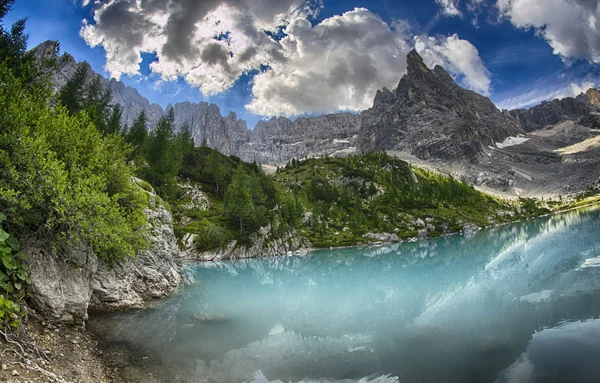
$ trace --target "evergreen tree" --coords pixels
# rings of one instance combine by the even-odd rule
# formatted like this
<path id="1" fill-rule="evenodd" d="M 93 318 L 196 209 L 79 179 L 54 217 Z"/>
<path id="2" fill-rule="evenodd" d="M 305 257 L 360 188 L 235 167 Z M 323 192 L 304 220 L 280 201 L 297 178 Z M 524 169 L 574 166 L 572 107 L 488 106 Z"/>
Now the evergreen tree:
<path id="1" fill-rule="evenodd" d="M 152 185 L 160 189 L 167 194 L 171 193 L 175 182 L 175 178 L 178 172 L 182 162 L 181 152 L 179 151 L 175 142 L 174 123 L 174 113 L 171 107 L 165 116 L 161 117 L 155 129 L 148 138 L 148 144 L 146 148 L 146 158 L 148 165 L 144 172 L 147 179 Z"/>
<path id="2" fill-rule="evenodd" d="M 78 66 L 74 74 L 60 90 L 58 97 L 60 103 L 66 107 L 69 114 L 74 115 L 80 112 L 84 109 L 84 91 L 89 70 L 88 66 L 84 64 Z"/>
<path id="3" fill-rule="evenodd" d="M 224 213 L 231 222 L 239 222 L 239 231 L 243 233 L 244 221 L 249 215 L 252 209 L 252 194 L 249 185 L 250 179 L 241 164 L 237 169 L 227 190 L 225 198 Z"/>
<path id="4" fill-rule="evenodd" d="M 181 154 L 184 157 L 194 149 L 194 141 L 192 137 L 191 130 L 189 125 L 186 121 L 181 127 L 176 137 L 176 143 Z"/>
<path id="5" fill-rule="evenodd" d="M 126 141 L 134 147 L 131 157 L 133 159 L 139 159 L 143 155 L 148 136 L 147 118 L 144 110 L 138 116 L 134 122 L 132 126 L 127 132 L 125 137 Z"/>
<path id="6" fill-rule="evenodd" d="M 109 118 L 111 114 L 111 110 L 110 103 L 112 96 L 111 92 L 109 88 L 104 89 L 102 85 L 102 80 L 100 76 L 95 76 L 86 86 L 84 94 L 84 109 L 87 113 L 92 121 L 101 132 L 109 133 L 107 127 Z"/>
<path id="7" fill-rule="evenodd" d="M 119 104 L 113 106 L 112 111 L 108 120 L 106 124 L 106 134 L 113 134 L 120 133 L 122 128 L 121 123 L 122 116 L 122 112 Z"/>

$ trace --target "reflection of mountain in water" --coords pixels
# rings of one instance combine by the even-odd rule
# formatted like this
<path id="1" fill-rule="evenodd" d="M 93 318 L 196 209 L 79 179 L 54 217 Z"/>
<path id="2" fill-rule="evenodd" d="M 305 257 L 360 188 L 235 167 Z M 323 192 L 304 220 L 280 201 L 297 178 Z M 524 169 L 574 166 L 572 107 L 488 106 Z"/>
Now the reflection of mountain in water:
<path id="1" fill-rule="evenodd" d="M 471 238 L 452 236 L 434 240 L 377 247 L 314 252 L 311 256 L 256 259 L 189 265 L 187 271 L 191 284 L 157 308 L 137 313 L 106 316 L 92 324 L 94 330 L 156 356 L 167 365 L 176 367 L 178 376 L 204 376 L 219 381 L 250 381 L 258 370 L 270 381 L 299 381 L 305 378 L 337 380 L 384 379 L 389 374 L 403 382 L 490 382 L 523 352 L 532 334 L 545 328 L 557 326 L 561 321 L 593 318 L 600 316 L 600 271 L 593 260 L 600 256 L 598 207 L 486 230 Z"/>

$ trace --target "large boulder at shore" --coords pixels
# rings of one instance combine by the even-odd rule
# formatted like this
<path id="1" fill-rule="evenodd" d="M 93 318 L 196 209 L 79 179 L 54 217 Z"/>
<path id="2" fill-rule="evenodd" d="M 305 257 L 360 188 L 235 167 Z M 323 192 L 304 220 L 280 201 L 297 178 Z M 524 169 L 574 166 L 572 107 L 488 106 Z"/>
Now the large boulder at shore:
<path id="1" fill-rule="evenodd" d="M 98 266 L 98 261 L 95 255 L 87 245 L 83 243 L 75 245 L 55 247 L 50 246 L 47 241 L 43 242 L 33 241 L 27 245 L 31 282 L 29 288 L 30 304 L 39 312 L 45 316 L 48 320 L 79 324 L 86 320 L 90 298 L 92 294 L 91 278 L 96 273 Z"/>
<path id="2" fill-rule="evenodd" d="M 149 205 L 145 212 L 148 218 L 148 232 L 149 246 L 146 250 L 139 252 L 135 258 L 127 259 L 119 264 L 109 265 L 99 260 L 90 247 L 85 243 L 61 245 L 57 248 L 47 245 L 40 245 L 40 241 L 31 241 L 25 246 L 28 252 L 31 281 L 29 288 L 29 301 L 32 307 L 49 320 L 63 323 L 83 324 L 88 316 L 88 310 L 102 311 L 138 309 L 147 306 L 154 300 L 162 298 L 176 291 L 182 282 L 181 256 L 173 230 L 171 214 L 154 191 L 145 191 L 148 195 Z"/>
<path id="3" fill-rule="evenodd" d="M 145 210 L 149 222 L 148 233 L 150 245 L 148 249 L 139 253 L 136 258 L 127 260 L 121 264 L 111 265 L 101 262 L 97 272 L 93 275 L 92 282 L 93 291 L 90 304 L 90 309 L 100 311 L 140 309 L 153 300 L 168 296 L 176 290 L 182 282 L 182 273 L 180 251 L 177 244 L 172 225 L 172 215 L 166 208 L 158 196 L 149 191 L 149 208 Z"/>

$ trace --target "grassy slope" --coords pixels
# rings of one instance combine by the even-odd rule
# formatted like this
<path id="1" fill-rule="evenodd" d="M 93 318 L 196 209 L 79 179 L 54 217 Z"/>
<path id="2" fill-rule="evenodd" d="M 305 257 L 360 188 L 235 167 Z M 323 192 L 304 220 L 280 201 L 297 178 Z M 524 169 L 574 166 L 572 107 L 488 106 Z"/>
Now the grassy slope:
<path id="1" fill-rule="evenodd" d="M 413 169 L 405 162 L 385 154 L 374 153 L 345 159 L 331 158 L 306 160 L 280 170 L 275 176 L 281 194 L 294 194 L 300 201 L 306 211 L 316 212 L 318 225 L 300 227 L 300 232 L 308 236 L 316 247 L 321 247 L 354 245 L 366 241 L 361 237 L 367 232 L 380 232 L 395 233 L 401 238 L 416 237 L 420 228 L 414 223 L 416 219 L 429 220 L 436 228 L 429 236 L 437 236 L 445 233 L 458 231 L 467 223 L 483 226 L 512 221 L 549 212 L 531 201 L 508 202 L 489 196 L 455 180 L 430 173 L 421 169 Z M 330 202 L 319 201 L 311 195 L 310 188 L 315 178 L 322 184 L 333 185 L 334 197 Z M 370 196 L 369 191 L 377 191 Z"/>
<path id="2" fill-rule="evenodd" d="M 267 219 L 275 226 L 294 228 L 302 235 L 308 237 L 315 247 L 348 246 L 367 242 L 363 235 L 367 233 L 394 233 L 403 239 L 415 237 L 423 227 L 415 224 L 419 218 L 432 224 L 435 228 L 428 236 L 437 236 L 461 230 L 466 223 L 482 227 L 519 220 L 566 208 L 573 207 L 598 200 L 598 195 L 591 194 L 576 200 L 543 202 L 527 199 L 507 201 L 479 192 L 472 187 L 453 179 L 411 167 L 405 162 L 381 152 L 346 158 L 324 158 L 299 161 L 282 168 L 272 177 L 268 177 L 268 183 L 274 183 L 276 194 L 268 209 Z M 200 250 L 215 249 L 234 239 L 241 244 L 247 244 L 250 233 L 241 233 L 223 216 L 223 200 L 231 176 L 241 162 L 238 158 L 225 156 L 209 148 L 196 148 L 197 158 L 185 165 L 180 175 L 200 187 L 210 202 L 209 210 L 186 208 L 191 199 L 180 195 L 170 202 L 173 208 L 176 234 L 181 239 L 187 232 L 199 235 L 197 245 Z M 210 170 L 215 168 L 217 162 L 223 175 L 217 192 L 217 183 Z M 257 168 L 252 164 L 243 164 L 253 177 L 258 177 Z M 312 222 L 306 222 L 302 216 L 312 212 Z"/>

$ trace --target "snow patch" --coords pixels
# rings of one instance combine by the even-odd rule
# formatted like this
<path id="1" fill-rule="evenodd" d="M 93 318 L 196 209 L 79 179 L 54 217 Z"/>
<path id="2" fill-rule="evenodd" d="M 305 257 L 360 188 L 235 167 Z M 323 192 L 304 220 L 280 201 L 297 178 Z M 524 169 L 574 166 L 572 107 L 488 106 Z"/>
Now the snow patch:
<path id="1" fill-rule="evenodd" d="M 504 148 L 521 144 L 529 140 L 530 138 L 522 136 L 524 135 L 519 135 L 516 137 L 509 137 L 505 139 L 502 143 L 495 143 L 496 147 L 501 149 Z"/>

